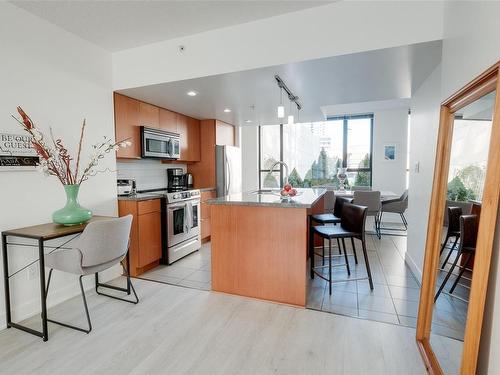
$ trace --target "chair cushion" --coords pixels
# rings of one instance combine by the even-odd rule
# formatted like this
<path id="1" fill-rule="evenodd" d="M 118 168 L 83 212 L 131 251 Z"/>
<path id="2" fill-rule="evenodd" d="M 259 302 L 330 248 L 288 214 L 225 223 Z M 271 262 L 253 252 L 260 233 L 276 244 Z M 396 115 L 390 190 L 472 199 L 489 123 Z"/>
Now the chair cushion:
<path id="1" fill-rule="evenodd" d="M 351 232 L 344 229 L 340 226 L 314 226 L 313 228 L 314 232 L 315 232 L 322 237 L 327 238 L 340 238 L 357 237 L 361 235 L 360 233 Z"/>
<path id="2" fill-rule="evenodd" d="M 340 223 L 341 221 L 342 220 L 333 214 L 329 213 L 324 213 L 326 214 L 320 214 L 312 215 L 312 220 L 316 222 L 323 223 Z"/>

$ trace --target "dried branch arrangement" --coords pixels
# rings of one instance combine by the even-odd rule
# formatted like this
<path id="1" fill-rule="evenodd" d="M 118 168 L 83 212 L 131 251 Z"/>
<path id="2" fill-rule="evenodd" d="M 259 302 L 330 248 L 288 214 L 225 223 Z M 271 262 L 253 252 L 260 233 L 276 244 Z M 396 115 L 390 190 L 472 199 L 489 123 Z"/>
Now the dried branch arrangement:
<path id="1" fill-rule="evenodd" d="M 32 136 L 32 143 L 35 150 L 40 157 L 40 166 L 46 175 L 52 175 L 57 177 L 63 185 L 67 185 L 80 184 L 91 176 L 99 172 L 97 168 L 99 161 L 105 157 L 107 153 L 132 145 L 128 138 L 118 142 L 114 142 L 109 138 L 105 137 L 102 142 L 92 145 L 93 152 L 87 165 L 82 169 L 80 168 L 81 154 L 86 123 L 84 119 L 81 129 L 76 161 L 72 158 L 60 137 L 56 139 L 50 128 L 50 145 L 46 143 L 43 133 L 36 127 L 34 123 L 21 107 L 16 107 L 21 119 L 12 116 L 23 128 L 27 132 Z"/>

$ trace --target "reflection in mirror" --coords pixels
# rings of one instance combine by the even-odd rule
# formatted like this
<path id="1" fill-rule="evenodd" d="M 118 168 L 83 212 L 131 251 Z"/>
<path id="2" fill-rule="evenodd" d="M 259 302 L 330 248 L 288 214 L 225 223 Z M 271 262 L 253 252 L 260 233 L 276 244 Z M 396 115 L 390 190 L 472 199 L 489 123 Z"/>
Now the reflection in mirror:
<path id="1" fill-rule="evenodd" d="M 473 102 L 455 113 L 453 125 L 453 134 L 448 177 L 448 184 L 441 243 L 439 264 L 437 273 L 431 333 L 431 345 L 445 374 L 459 374 L 471 281 L 474 270 L 474 258 L 478 224 L 481 211 L 481 205 L 488 155 L 495 97 L 494 91 Z"/>

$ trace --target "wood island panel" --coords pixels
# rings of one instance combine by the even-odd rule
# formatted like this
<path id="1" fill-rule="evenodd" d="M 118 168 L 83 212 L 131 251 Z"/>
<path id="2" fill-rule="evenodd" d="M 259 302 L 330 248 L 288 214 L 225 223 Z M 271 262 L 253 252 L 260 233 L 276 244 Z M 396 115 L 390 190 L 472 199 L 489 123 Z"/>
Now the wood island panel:
<path id="1" fill-rule="evenodd" d="M 305 307 L 306 301 L 307 224 L 307 208 L 288 208 L 235 205 L 211 205 L 212 277 L 212 290 Z"/>

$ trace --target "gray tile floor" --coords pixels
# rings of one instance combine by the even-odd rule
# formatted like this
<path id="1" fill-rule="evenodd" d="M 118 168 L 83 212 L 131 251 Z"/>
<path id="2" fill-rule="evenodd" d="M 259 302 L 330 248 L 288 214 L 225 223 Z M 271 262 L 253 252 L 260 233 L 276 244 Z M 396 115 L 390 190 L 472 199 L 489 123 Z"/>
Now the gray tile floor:
<path id="1" fill-rule="evenodd" d="M 190 254 L 169 266 L 165 265 L 161 265 L 141 275 L 140 278 L 159 282 L 204 290 L 211 290 L 211 280 L 210 261 L 211 259 L 210 242 L 202 245 L 200 250 Z"/>
<path id="2" fill-rule="evenodd" d="M 403 257 L 406 250 L 406 237 L 399 235 L 383 235 L 380 240 L 374 235 L 368 234 L 366 238 L 368 254 L 374 285 L 374 290 L 370 291 L 368 280 L 334 283 L 330 296 L 327 282 L 316 276 L 312 281 L 308 275 L 308 296 L 307 307 L 313 309 L 361 318 L 412 327 L 416 327 L 420 292 L 420 286 L 406 264 Z M 435 309 L 432 329 L 433 333 L 456 339 L 463 340 L 463 335 L 467 306 L 463 301 L 442 293 L 437 302 Z M 359 264 L 355 265 L 354 258 L 350 241 L 346 242 L 351 273 L 350 278 L 367 277 L 366 269 L 362 256 L 361 243 L 356 240 L 356 246 Z M 345 266 L 340 266 L 333 269 L 333 280 L 349 279 Z M 345 261 L 343 256 L 334 258 L 333 264 L 343 264 Z M 315 265 L 322 265 L 321 257 L 316 256 Z M 338 249 L 335 242 L 332 254 L 338 254 Z M 438 279 L 444 278 L 444 272 L 440 271 Z M 452 286 L 453 277 L 447 285 Z"/>

